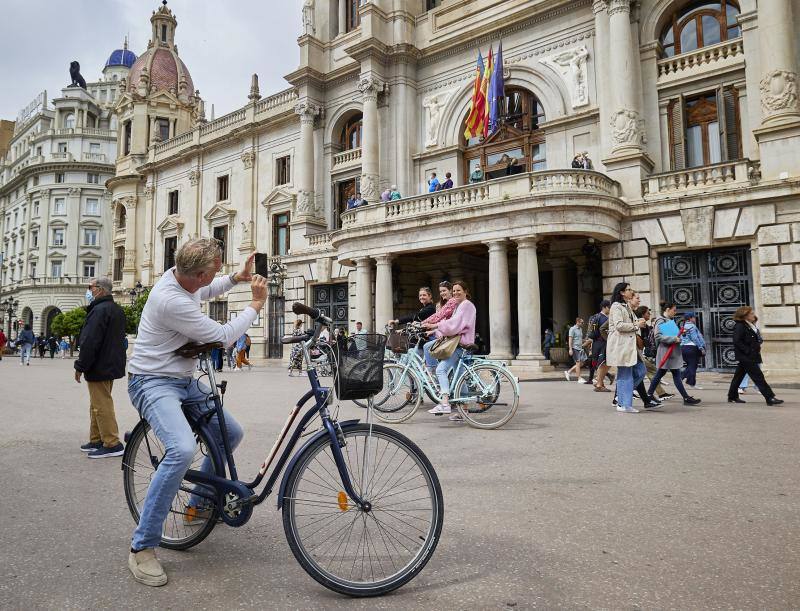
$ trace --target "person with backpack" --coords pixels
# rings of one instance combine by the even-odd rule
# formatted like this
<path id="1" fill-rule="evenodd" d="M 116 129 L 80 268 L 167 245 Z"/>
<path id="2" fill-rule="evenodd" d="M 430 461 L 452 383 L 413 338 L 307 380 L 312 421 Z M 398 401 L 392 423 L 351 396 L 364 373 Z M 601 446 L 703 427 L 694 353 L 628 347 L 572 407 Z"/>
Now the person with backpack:
<path id="1" fill-rule="evenodd" d="M 653 326 L 650 321 L 652 314 L 650 308 L 642 305 L 635 310 L 636 316 L 645 320 L 646 326 L 640 329 L 640 333 L 644 347 L 642 351 L 644 358 L 643 360 L 646 368 L 647 374 L 651 379 L 658 373 L 654 361 L 657 351 L 655 343 Z M 658 400 L 661 401 L 674 397 L 674 394 L 667 392 L 660 383 L 656 387 L 656 395 L 653 396 Z"/>
<path id="2" fill-rule="evenodd" d="M 29 324 L 25 324 L 22 332 L 20 332 L 17 338 L 17 346 L 20 347 L 20 365 L 30 365 L 31 353 L 32 349 L 36 342 L 36 338 Z"/>
<path id="3" fill-rule="evenodd" d="M 697 326 L 697 318 L 695 312 L 687 312 L 684 316 L 684 332 L 681 338 L 680 347 L 683 359 L 686 365 L 681 375 L 682 379 L 691 390 L 702 390 L 702 388 L 696 385 L 696 372 L 701 357 L 705 355 L 705 343 L 704 338 Z"/>
<path id="4" fill-rule="evenodd" d="M 652 395 L 661 378 L 669 371 L 672 375 L 675 386 L 682 397 L 685 405 L 693 405 L 700 404 L 700 400 L 690 396 L 684 387 L 681 379 L 680 370 L 683 360 L 680 350 L 676 350 L 679 346 L 683 332 L 673 320 L 676 313 L 676 304 L 668 301 L 662 301 L 660 305 L 662 314 L 654 321 L 654 339 L 656 347 L 656 366 L 658 370 L 656 374 L 651 380 L 648 394 Z"/>
<path id="5" fill-rule="evenodd" d="M 593 389 L 597 392 L 612 392 L 604 385 L 605 377 L 609 376 L 606 361 L 607 331 L 607 326 L 611 304 L 610 300 L 605 299 L 600 303 L 601 311 L 591 316 L 588 323 L 587 334 L 588 338 L 592 340 L 591 356 L 590 363 L 589 380 L 593 382 Z M 604 335 L 600 330 L 605 326 L 606 331 Z"/>

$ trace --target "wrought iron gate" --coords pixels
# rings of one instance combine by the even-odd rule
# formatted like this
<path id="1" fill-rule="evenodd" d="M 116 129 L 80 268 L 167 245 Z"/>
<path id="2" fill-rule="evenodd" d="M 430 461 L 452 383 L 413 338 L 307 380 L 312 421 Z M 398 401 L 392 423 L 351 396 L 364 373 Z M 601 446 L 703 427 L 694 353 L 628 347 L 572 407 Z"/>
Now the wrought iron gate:
<path id="1" fill-rule="evenodd" d="M 662 295 L 677 304 L 679 314 L 692 310 L 698 314 L 698 326 L 703 334 L 707 344 L 704 366 L 709 369 L 728 370 L 736 366 L 732 343 L 733 321 L 732 314 L 738 307 L 752 302 L 752 281 L 749 250 L 744 248 L 664 254 L 661 258 Z"/>
<path id="2" fill-rule="evenodd" d="M 268 340 L 267 357 L 271 359 L 279 359 L 283 357 L 283 345 L 279 342 L 285 332 L 284 323 L 285 299 L 281 296 L 270 296 L 269 301 Z"/>
<path id="3" fill-rule="evenodd" d="M 313 287 L 313 307 L 318 308 L 327 316 L 332 319 L 334 328 L 341 327 L 347 329 L 349 324 L 348 297 L 348 283 L 337 283 L 339 284 L 319 285 Z"/>

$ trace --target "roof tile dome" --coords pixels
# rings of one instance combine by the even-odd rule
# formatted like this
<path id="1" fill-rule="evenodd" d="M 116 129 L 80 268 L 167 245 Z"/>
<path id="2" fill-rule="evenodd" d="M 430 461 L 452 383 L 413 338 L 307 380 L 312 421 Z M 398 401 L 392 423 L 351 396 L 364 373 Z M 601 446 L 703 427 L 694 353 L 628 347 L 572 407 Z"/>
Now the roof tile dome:
<path id="1" fill-rule="evenodd" d="M 129 68 L 135 63 L 137 56 L 131 51 L 126 48 L 124 49 L 118 49 L 113 51 L 106 62 L 105 67 L 123 66 Z"/>
<path id="2" fill-rule="evenodd" d="M 132 92 L 136 90 L 143 68 L 147 67 L 151 89 L 155 86 L 155 90 L 167 90 L 174 89 L 177 93 L 179 90 L 179 84 L 182 75 L 186 80 L 187 92 L 194 93 L 194 87 L 192 79 L 186 66 L 173 50 L 167 47 L 155 47 L 147 50 L 138 58 L 132 66 L 128 82 L 128 89 Z"/>

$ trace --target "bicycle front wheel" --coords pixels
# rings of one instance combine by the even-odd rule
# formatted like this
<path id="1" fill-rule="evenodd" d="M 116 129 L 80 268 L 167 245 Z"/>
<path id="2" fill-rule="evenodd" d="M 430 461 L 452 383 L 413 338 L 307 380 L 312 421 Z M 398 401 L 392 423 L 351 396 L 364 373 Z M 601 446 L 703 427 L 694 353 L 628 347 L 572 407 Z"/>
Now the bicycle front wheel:
<path id="1" fill-rule="evenodd" d="M 504 368 L 491 363 L 479 363 L 466 370 L 457 381 L 453 397 L 461 414 L 469 425 L 477 428 L 490 429 L 499 428 L 508 422 L 517 411 L 519 400 L 518 386 L 513 376 Z"/>
<path id="2" fill-rule="evenodd" d="M 216 503 L 210 499 L 194 498 L 193 492 L 200 492 L 213 497 L 213 491 L 194 484 L 183 479 L 179 490 L 172 502 L 169 513 L 164 521 L 160 545 L 169 549 L 184 550 L 198 544 L 209 535 L 216 523 L 218 514 Z M 122 461 L 124 487 L 126 499 L 134 521 L 139 522 L 143 505 L 153 477 L 165 454 L 164 446 L 153 432 L 147 422 L 142 420 L 130 434 Z M 214 454 L 208 451 L 209 443 L 203 431 L 196 431 L 197 446 L 189 469 L 199 470 L 204 460 L 211 460 L 213 472 L 224 476 Z"/>
<path id="3" fill-rule="evenodd" d="M 284 529 L 291 550 L 303 568 L 320 584 L 339 593 L 361 597 L 382 595 L 400 587 L 415 577 L 430 559 L 439 540 L 443 521 L 443 498 L 438 478 L 428 459 L 414 443 L 396 431 L 379 425 L 355 424 L 343 429 L 345 444 L 342 450 L 350 478 L 358 495 L 372 506 L 367 510 L 360 508 L 344 492 L 332 452 L 329 438 L 325 436 L 303 451 L 288 477 L 283 506 Z"/>
<path id="4" fill-rule="evenodd" d="M 383 390 L 373 398 L 373 412 L 378 419 L 388 423 L 398 423 L 406 421 L 412 417 L 421 403 L 420 383 L 416 376 L 410 369 L 398 364 L 384 364 L 383 371 L 384 381 Z"/>

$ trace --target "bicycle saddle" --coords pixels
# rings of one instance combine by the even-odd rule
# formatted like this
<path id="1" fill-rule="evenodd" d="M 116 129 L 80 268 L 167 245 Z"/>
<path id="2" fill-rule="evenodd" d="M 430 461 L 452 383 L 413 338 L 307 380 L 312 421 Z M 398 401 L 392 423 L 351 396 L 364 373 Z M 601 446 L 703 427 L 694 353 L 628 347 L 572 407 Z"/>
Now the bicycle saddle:
<path id="1" fill-rule="evenodd" d="M 221 342 L 212 342 L 200 344 L 190 342 L 175 350 L 175 353 L 184 358 L 197 358 L 202 354 L 210 351 L 215 348 L 221 348 L 225 345 Z"/>

